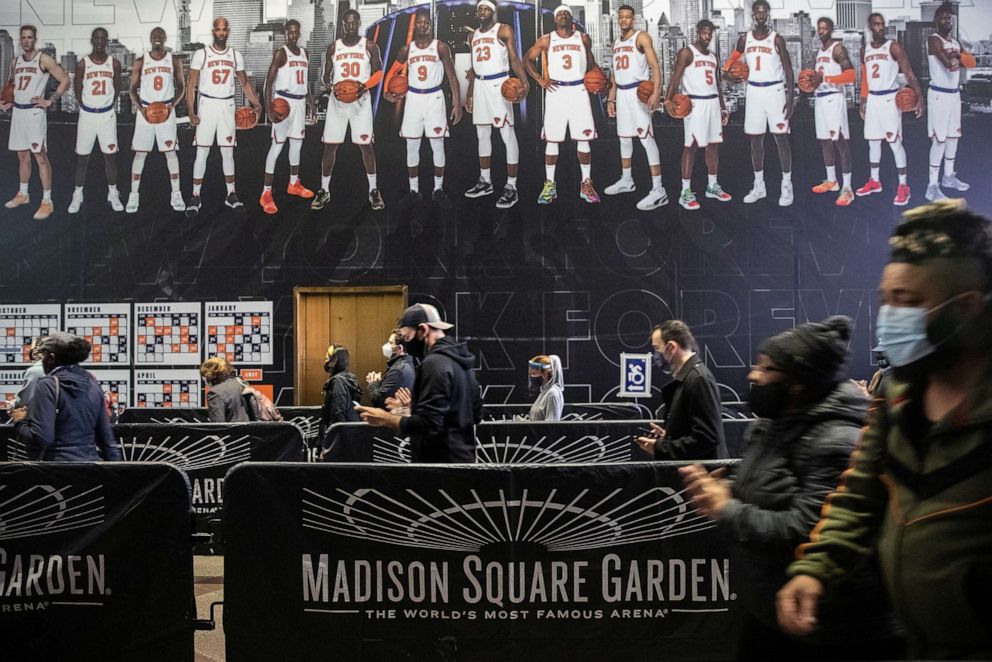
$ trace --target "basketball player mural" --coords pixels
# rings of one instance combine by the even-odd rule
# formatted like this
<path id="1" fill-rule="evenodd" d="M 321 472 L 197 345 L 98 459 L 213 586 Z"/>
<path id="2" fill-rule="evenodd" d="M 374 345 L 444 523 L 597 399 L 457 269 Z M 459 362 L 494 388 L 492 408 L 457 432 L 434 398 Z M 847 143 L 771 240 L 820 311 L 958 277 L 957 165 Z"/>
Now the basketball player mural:
<path id="1" fill-rule="evenodd" d="M 954 18 L 952 5 L 945 3 L 936 10 L 934 22 L 937 31 L 928 38 L 928 61 L 930 80 L 927 97 L 928 115 L 928 132 L 932 142 L 929 160 L 929 182 L 926 194 L 927 200 L 934 201 L 947 198 L 940 185 L 956 191 L 966 191 L 971 187 L 956 177 L 955 162 L 958 143 L 961 136 L 961 99 L 960 95 L 961 49 L 959 42 L 951 37 Z M 940 180 L 941 159 L 944 166 L 944 177 Z"/>
<path id="2" fill-rule="evenodd" d="M 275 50 L 265 81 L 264 96 L 266 113 L 272 122 L 271 136 L 272 142 L 266 158 L 263 190 L 259 203 L 266 215 L 279 212 L 272 193 L 272 186 L 276 162 L 285 143 L 289 142 L 288 156 L 290 167 L 287 194 L 305 199 L 312 199 L 315 194 L 300 183 L 299 172 L 302 145 L 305 135 L 305 127 L 316 123 L 317 109 L 308 88 L 308 75 L 309 61 L 307 51 L 298 45 L 300 34 L 300 23 L 295 20 L 288 20 L 285 25 L 286 44 Z M 273 104 L 276 99 L 281 99 L 278 105 L 289 110 L 285 116 L 274 112 Z"/>
<path id="3" fill-rule="evenodd" d="M 408 88 L 404 106 L 400 136 L 406 139 L 408 175 L 411 195 L 419 198 L 419 167 L 422 138 L 426 136 L 430 143 L 434 169 L 433 200 L 443 206 L 451 205 L 443 189 L 445 165 L 445 138 L 448 134 L 448 117 L 443 90 L 443 82 L 446 77 L 453 97 L 450 119 L 456 125 L 462 118 L 459 84 L 449 46 L 433 37 L 430 10 L 423 8 L 415 12 L 413 41 L 400 49 L 386 79 L 386 101 L 395 102 L 400 98 L 388 92 L 390 79 L 401 71 L 405 65 L 407 69 Z"/>
<path id="4" fill-rule="evenodd" d="M 170 201 L 173 211 L 182 212 L 186 208 L 180 188 L 177 131 L 175 108 L 184 95 L 184 74 L 182 62 L 178 55 L 166 50 L 166 33 L 160 26 L 151 31 L 150 37 L 151 49 L 135 60 L 130 76 L 129 95 L 136 114 L 132 146 L 134 154 L 131 170 L 131 188 L 126 207 L 126 213 L 136 213 L 139 208 L 139 193 L 141 178 L 147 154 L 157 146 L 159 151 L 164 154 L 170 179 L 171 194 Z M 153 116 L 149 122 L 149 106 L 154 103 L 165 104 L 168 114 L 164 120 Z"/>
<path id="5" fill-rule="evenodd" d="M 323 135 L 324 148 L 321 167 L 321 187 L 310 206 L 315 210 L 323 209 L 330 200 L 329 187 L 338 148 L 350 126 L 352 143 L 359 146 L 368 180 L 368 197 L 372 210 L 381 210 L 385 206 L 377 186 L 373 128 L 372 98 L 369 90 L 379 84 L 382 78 L 382 65 L 380 52 L 376 44 L 359 34 L 361 22 L 359 13 L 352 8 L 342 14 L 343 36 L 330 44 L 325 55 L 323 82 L 332 93 L 329 99 Z M 334 87 L 345 80 L 358 82 L 357 98 L 338 99 Z"/>
<path id="6" fill-rule="evenodd" d="M 681 159 L 681 192 L 679 198 L 679 205 L 690 211 L 698 210 L 700 206 L 691 187 L 691 180 L 697 147 L 704 147 L 708 179 L 705 196 L 725 203 L 732 199 L 718 183 L 719 147 L 723 139 L 723 129 L 729 118 L 722 95 L 720 71 L 716 55 L 709 50 L 715 27 L 709 20 L 703 19 L 696 24 L 696 41 L 678 52 L 674 69 L 665 94 L 666 107 L 672 112 L 673 98 L 680 88 L 692 103 L 691 111 L 684 119 L 684 147 Z"/>
<path id="7" fill-rule="evenodd" d="M 69 88 L 69 78 L 53 57 L 36 49 L 37 31 L 33 25 L 23 25 L 19 31 L 19 43 L 22 53 L 14 58 L 7 84 L 13 88 L 13 99 L 9 102 L 0 101 L 0 111 L 12 110 L 8 143 L 8 149 L 17 153 L 19 164 L 19 189 L 15 196 L 5 203 L 5 208 L 13 209 L 30 203 L 29 189 L 32 153 L 37 163 L 42 187 L 42 200 L 34 215 L 35 220 L 45 220 L 55 211 L 51 198 L 52 182 L 52 169 L 47 153 L 47 121 L 46 110 Z M 58 86 L 51 98 L 45 95 L 50 76 L 58 80 Z"/>
<path id="8" fill-rule="evenodd" d="M 622 174 L 618 181 L 604 189 L 605 195 L 615 195 L 635 191 L 635 186 L 632 174 L 633 138 L 638 138 L 645 150 L 652 180 L 652 186 L 648 194 L 636 204 L 639 210 L 653 210 L 668 203 L 667 195 L 663 187 L 659 148 L 653 134 L 651 113 L 657 109 L 661 92 L 661 72 L 651 38 L 647 32 L 636 30 L 634 26 L 634 8 L 623 4 L 616 12 L 620 33 L 613 45 L 613 72 L 607 102 L 607 113 L 617 119 L 617 132 L 620 143 L 621 166 Z M 651 81 L 653 89 L 646 103 L 638 98 L 638 86 L 645 81 Z"/>
<path id="9" fill-rule="evenodd" d="M 259 100 L 246 74 L 242 54 L 227 44 L 229 24 L 226 18 L 219 17 L 213 20 L 212 29 L 213 43 L 195 52 L 190 62 L 190 70 L 185 92 L 190 122 L 196 129 L 194 141 L 197 150 L 193 167 L 193 190 L 186 212 L 187 216 L 195 216 L 201 208 L 201 188 L 211 146 L 215 144 L 220 148 L 227 192 L 225 205 L 237 211 L 243 211 L 243 204 L 238 197 L 235 188 L 235 165 L 233 153 L 236 142 L 235 107 L 235 79 L 239 83 L 255 114 L 254 127 L 261 113 Z M 200 103 L 194 104 L 197 96 Z"/>
<path id="10" fill-rule="evenodd" d="M 557 197 L 555 173 L 559 147 L 568 132 L 577 145 L 577 154 L 581 172 L 580 197 L 588 203 L 598 203 L 600 199 L 591 180 L 591 159 L 590 142 L 596 135 L 588 92 L 583 85 L 585 72 L 597 68 L 591 49 L 591 41 L 588 35 L 576 29 L 570 7 L 562 4 L 553 11 L 555 30 L 540 37 L 524 56 L 524 63 L 527 73 L 546 91 L 544 121 L 542 137 L 546 142 L 545 155 L 546 180 L 538 197 L 538 204 L 551 204 Z M 538 58 L 546 59 L 546 65 L 540 73 L 534 63 Z"/>
<path id="11" fill-rule="evenodd" d="M 108 31 L 99 26 L 91 32 L 92 52 L 77 63 L 73 84 L 75 96 L 79 104 L 76 145 L 75 189 L 67 213 L 74 214 L 79 212 L 83 203 L 88 161 L 94 146 L 98 142 L 103 155 L 108 189 L 107 201 L 115 212 L 124 211 L 117 186 L 117 174 L 116 155 L 119 150 L 115 104 L 118 93 L 121 89 L 121 64 L 107 53 Z"/>
<path id="12" fill-rule="evenodd" d="M 864 123 L 864 137 L 869 143 L 870 179 L 855 192 L 860 197 L 882 192 L 880 180 L 881 142 L 886 140 L 891 148 L 897 169 L 899 182 L 893 204 L 899 206 L 908 204 L 911 193 L 907 183 L 906 152 L 902 142 L 902 111 L 897 107 L 896 96 L 899 89 L 897 78 L 901 70 L 917 96 L 916 117 L 922 117 L 924 104 L 918 83 L 913 73 L 904 50 L 898 42 L 886 38 L 884 17 L 877 12 L 869 16 L 870 39 L 862 53 L 862 83 L 860 113 Z"/>
<path id="13" fill-rule="evenodd" d="M 514 31 L 510 25 L 496 22 L 496 5 L 489 0 L 480 0 L 476 10 L 479 26 L 471 36 L 472 58 L 472 70 L 466 95 L 466 109 L 472 114 L 478 140 L 480 175 L 479 182 L 465 193 L 465 197 L 474 198 L 488 196 L 494 192 L 491 172 L 492 128 L 498 129 L 506 149 L 507 182 L 495 206 L 503 209 L 512 207 L 518 202 L 517 179 L 519 159 L 519 147 L 514 127 L 513 104 L 502 96 L 501 89 L 511 69 L 522 85 L 521 98 L 526 98 L 530 88 L 517 50 Z"/>
<path id="14" fill-rule="evenodd" d="M 791 147 L 788 138 L 790 121 L 794 108 L 794 78 L 791 62 L 784 38 L 769 28 L 770 6 L 766 0 L 756 0 L 752 5 L 753 28 L 740 37 L 724 68 L 728 75 L 732 63 L 743 57 L 748 69 L 745 97 L 745 115 L 744 130 L 750 137 L 751 155 L 755 181 L 751 190 L 743 199 L 744 203 L 754 203 L 767 196 L 764 178 L 764 136 L 769 130 L 774 136 L 782 169 L 782 178 L 779 206 L 790 206 L 793 201 L 793 187 L 791 179 L 792 163 Z"/>

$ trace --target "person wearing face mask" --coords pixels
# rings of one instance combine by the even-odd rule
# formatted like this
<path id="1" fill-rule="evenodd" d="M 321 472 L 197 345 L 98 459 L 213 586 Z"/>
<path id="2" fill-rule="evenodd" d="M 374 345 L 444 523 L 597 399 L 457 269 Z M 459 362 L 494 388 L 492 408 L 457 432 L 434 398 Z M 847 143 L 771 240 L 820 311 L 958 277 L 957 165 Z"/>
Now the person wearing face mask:
<path id="1" fill-rule="evenodd" d="M 407 354 L 421 361 L 416 373 L 410 415 L 401 416 L 376 407 L 358 406 L 362 420 L 372 425 L 389 428 L 400 434 L 410 436 L 413 461 L 425 463 L 473 463 L 475 459 L 475 441 L 474 426 L 482 419 L 482 399 L 474 373 L 475 357 L 469 352 L 465 343 L 459 343 L 444 333 L 454 326 L 442 320 L 436 308 L 428 304 L 416 304 L 406 309 L 398 323 L 402 343 Z"/>
<path id="2" fill-rule="evenodd" d="M 890 239 L 890 259 L 883 272 L 880 288 L 881 303 L 876 324 L 878 346 L 891 366 L 882 397 L 876 399 L 864 434 L 839 487 L 827 499 L 821 518 L 787 572 L 793 578 L 777 595 L 778 620 L 785 631 L 801 634 L 816 630 L 821 621 L 821 599 L 847 578 L 876 548 L 889 598 L 906 625 L 909 655 L 914 659 L 992 659 L 992 618 L 987 597 L 992 589 L 992 341 L 992 313 L 989 302 L 992 289 L 992 223 L 964 208 L 963 201 L 945 201 L 907 211 Z"/>
<path id="3" fill-rule="evenodd" d="M 560 421 L 564 404 L 563 389 L 564 385 L 560 358 L 556 355 L 539 355 L 530 359 L 528 366 L 529 390 L 537 395 L 536 399 L 529 412 L 529 421 Z"/>
<path id="4" fill-rule="evenodd" d="M 835 316 L 818 323 L 807 323 L 767 339 L 759 348 L 758 359 L 749 372 L 749 405 L 759 420 L 748 430 L 743 458 L 730 481 L 709 473 L 699 465 L 680 469 L 688 494 L 704 516 L 716 521 L 729 542 L 732 553 L 747 572 L 739 575 L 741 601 L 745 615 L 738 651 L 738 660 L 858 660 L 899 658 L 902 653 L 898 625 L 887 607 L 879 574 L 868 564 L 837 592 L 823 610 L 819 631 L 798 638 L 787 635 L 778 629 L 774 601 L 775 593 L 788 581 L 785 573 L 797 545 L 804 541 L 816 522 L 825 498 L 836 486 L 856 444 L 868 405 L 868 398 L 855 382 L 843 378 L 852 324 L 848 317 Z"/>
<path id="5" fill-rule="evenodd" d="M 399 341 L 400 337 L 399 329 L 394 329 L 382 347 L 382 352 L 387 361 L 387 369 L 385 375 L 374 371 L 369 373 L 366 379 L 369 398 L 374 407 L 385 408 L 387 399 L 394 397 L 400 388 L 413 389 L 415 377 L 415 369 L 413 358 L 405 354 L 403 346 Z"/>
<path id="6" fill-rule="evenodd" d="M 322 388 L 324 399 L 321 411 L 319 433 L 325 453 L 332 441 L 327 434 L 328 429 L 335 423 L 356 422 L 360 420 L 354 409 L 362 394 L 355 375 L 350 372 L 350 353 L 347 347 L 340 345 L 330 345 L 327 350 L 323 367 L 329 376 Z"/>
<path id="7" fill-rule="evenodd" d="M 641 449 L 658 460 L 696 460 L 726 458 L 728 454 L 725 443 L 718 388 L 715 378 L 695 351 L 696 343 L 689 327 L 681 320 L 670 320 L 654 327 L 651 337 L 654 365 L 661 368 L 669 366 L 673 380 L 662 388 L 664 417 L 662 425 L 651 423 L 650 434 L 636 439 Z"/>

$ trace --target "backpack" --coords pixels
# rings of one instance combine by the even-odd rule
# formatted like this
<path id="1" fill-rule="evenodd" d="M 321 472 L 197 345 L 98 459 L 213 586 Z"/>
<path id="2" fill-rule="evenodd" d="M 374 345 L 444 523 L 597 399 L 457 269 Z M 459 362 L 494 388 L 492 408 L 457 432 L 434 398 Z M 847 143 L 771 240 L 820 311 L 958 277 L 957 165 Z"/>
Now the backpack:
<path id="1" fill-rule="evenodd" d="M 257 421 L 283 421 L 283 417 L 270 399 L 259 391 L 246 384 L 242 383 L 242 394 L 250 420 Z"/>

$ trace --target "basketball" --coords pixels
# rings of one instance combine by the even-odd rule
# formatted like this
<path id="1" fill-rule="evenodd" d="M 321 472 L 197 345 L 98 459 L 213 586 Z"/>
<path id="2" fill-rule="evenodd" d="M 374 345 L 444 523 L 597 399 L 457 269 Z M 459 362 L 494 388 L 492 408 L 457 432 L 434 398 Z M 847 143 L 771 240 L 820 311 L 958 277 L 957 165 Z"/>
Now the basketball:
<path id="1" fill-rule="evenodd" d="M 394 96 L 401 97 L 405 96 L 408 92 L 408 78 L 402 74 L 398 74 L 391 78 L 387 87 L 387 91 Z"/>
<path id="2" fill-rule="evenodd" d="M 149 124 L 158 124 L 166 121 L 170 115 L 171 111 L 167 104 L 163 102 L 154 102 L 149 104 L 145 111 L 145 117 Z"/>
<path id="3" fill-rule="evenodd" d="M 909 112 L 915 110 L 918 101 L 918 97 L 913 89 L 909 87 L 903 87 L 896 93 L 895 102 L 898 109 L 903 112 Z"/>
<path id="4" fill-rule="evenodd" d="M 651 96 L 654 92 L 654 86 L 653 81 L 646 80 L 639 83 L 637 90 L 637 97 L 641 103 L 647 104 Z"/>
<path id="5" fill-rule="evenodd" d="M 676 119 L 683 119 L 691 113 L 692 107 L 691 99 L 687 96 L 678 92 L 672 98 L 669 107 L 671 116 Z"/>
<path id="6" fill-rule="evenodd" d="M 746 81 L 749 74 L 748 66 L 744 60 L 737 60 L 732 62 L 727 72 L 731 77 L 739 81 Z"/>
<path id="7" fill-rule="evenodd" d="M 799 73 L 797 83 L 800 90 L 805 93 L 811 93 L 815 91 L 816 87 L 815 81 L 816 73 L 813 69 L 804 69 Z"/>
<path id="8" fill-rule="evenodd" d="M 271 120 L 276 123 L 281 122 L 287 118 L 291 111 L 290 105 L 288 101 L 281 97 L 274 97 L 271 103 Z"/>
<path id="9" fill-rule="evenodd" d="M 960 65 L 962 68 L 969 69 L 975 68 L 977 65 L 977 61 L 974 55 L 970 52 L 962 51 L 959 57 Z"/>
<path id="10" fill-rule="evenodd" d="M 355 80 L 347 79 L 339 82 L 334 85 L 333 92 L 336 99 L 343 103 L 353 103 L 358 99 L 361 88 L 361 83 Z"/>
<path id="11" fill-rule="evenodd" d="M 9 81 L 3 88 L 0 94 L 0 103 L 8 104 L 13 103 L 14 99 L 14 85 L 13 81 Z"/>
<path id="12" fill-rule="evenodd" d="M 523 98 L 524 86 L 520 79 L 513 77 L 508 77 L 501 86 L 501 94 L 506 100 L 512 103 L 519 103 Z"/>
<path id="13" fill-rule="evenodd" d="M 587 91 L 592 94 L 601 94 L 606 90 L 607 84 L 606 76 L 601 69 L 597 68 L 588 71 L 584 77 L 584 84 Z"/>
<path id="14" fill-rule="evenodd" d="M 235 115 L 235 120 L 236 128 L 240 130 L 252 128 L 256 124 L 258 117 L 254 109 L 247 107 L 243 107 L 236 110 Z"/>

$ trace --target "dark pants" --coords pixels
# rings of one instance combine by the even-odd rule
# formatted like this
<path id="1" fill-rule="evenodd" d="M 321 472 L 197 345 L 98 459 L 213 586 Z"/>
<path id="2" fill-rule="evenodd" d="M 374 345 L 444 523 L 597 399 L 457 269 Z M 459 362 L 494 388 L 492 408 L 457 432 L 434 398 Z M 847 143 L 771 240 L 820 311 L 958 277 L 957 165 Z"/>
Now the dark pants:
<path id="1" fill-rule="evenodd" d="M 844 644 L 833 644 L 807 643 L 788 636 L 779 630 L 768 627 L 750 615 L 745 615 L 737 656 L 738 662 L 771 662 L 780 660 L 792 662 L 811 661 L 809 662 L 899 660 L 905 657 L 905 646 L 903 640 L 896 638 L 865 640 Z"/>

